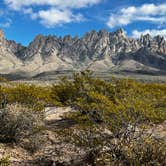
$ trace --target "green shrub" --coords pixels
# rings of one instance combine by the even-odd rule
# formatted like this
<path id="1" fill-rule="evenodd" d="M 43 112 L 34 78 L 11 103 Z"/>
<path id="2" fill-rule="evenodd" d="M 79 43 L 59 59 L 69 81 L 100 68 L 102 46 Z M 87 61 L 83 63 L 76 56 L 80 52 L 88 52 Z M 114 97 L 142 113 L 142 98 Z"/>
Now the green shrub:
<path id="1" fill-rule="evenodd" d="M 166 120 L 166 85 L 158 83 L 143 83 L 128 79 L 119 79 L 111 78 L 110 82 L 92 77 L 92 73 L 87 71 L 74 74 L 72 80 L 62 79 L 61 82 L 56 84 L 51 87 L 45 87 L 23 84 L 19 84 L 4 86 L 0 86 L 0 102 L 4 103 L 4 96 L 6 96 L 8 103 L 13 104 L 6 108 L 2 105 L 0 113 L 0 120 L 1 124 L 0 129 L 0 142 L 21 142 L 21 146 L 30 152 L 34 152 L 39 149 L 41 145 L 43 145 L 45 139 L 40 131 L 42 122 L 41 121 L 40 111 L 47 105 L 62 106 L 69 106 L 75 108 L 76 112 L 67 113 L 64 117 L 76 122 L 71 128 L 63 129 L 56 129 L 62 141 L 71 142 L 77 145 L 85 148 L 88 152 L 86 158 L 87 165 L 114 165 L 135 166 L 140 165 L 151 166 L 155 165 L 164 166 L 166 151 L 165 142 L 161 140 L 156 140 L 152 137 L 147 137 L 143 134 L 136 138 L 134 137 L 134 133 L 128 130 L 128 126 L 135 126 L 140 128 L 149 124 L 160 123 Z M 14 103 L 18 103 L 22 106 L 15 106 Z M 107 130 L 107 134 L 103 133 Z"/>
<path id="2" fill-rule="evenodd" d="M 33 85 L 23 84 L 14 84 L 12 85 L 6 86 L 2 86 L 0 90 L 0 95 L 6 96 L 8 104 L 13 104 L 18 103 L 30 108 L 34 110 L 41 110 L 47 105 L 54 105 L 54 101 L 51 99 L 50 94 L 50 87 L 42 87 Z"/>
<path id="3" fill-rule="evenodd" d="M 104 123 L 110 126 L 112 130 L 118 130 L 123 126 L 128 124 L 137 123 L 148 123 L 150 122 L 155 123 L 159 123 L 166 120 L 166 113 L 165 109 L 166 97 L 166 88 L 165 84 L 147 83 L 143 83 L 128 79 L 124 79 L 120 80 L 114 78 L 109 82 L 100 79 L 94 78 L 90 72 L 85 71 L 85 72 L 78 73 L 73 76 L 73 80 L 62 79 L 60 83 L 53 86 L 51 95 L 53 99 L 66 106 L 71 106 L 80 111 L 80 113 L 72 113 L 69 117 L 78 122 L 82 123 L 82 120 L 87 121 L 87 125 L 91 120 L 92 124 L 100 123 Z"/>

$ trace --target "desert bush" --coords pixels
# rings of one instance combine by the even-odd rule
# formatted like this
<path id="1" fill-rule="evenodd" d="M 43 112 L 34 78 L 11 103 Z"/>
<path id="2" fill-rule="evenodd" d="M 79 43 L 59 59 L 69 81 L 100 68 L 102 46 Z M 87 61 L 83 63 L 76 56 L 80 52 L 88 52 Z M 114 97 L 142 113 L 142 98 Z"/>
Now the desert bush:
<path id="1" fill-rule="evenodd" d="M 61 104 L 62 106 L 68 103 L 70 99 L 71 102 L 73 98 L 75 98 L 76 93 L 77 95 L 77 88 L 76 90 L 72 82 L 68 81 L 67 78 L 64 77 L 63 79 L 62 77 L 61 84 L 56 84 L 52 86 L 51 91 L 52 91 L 51 95 L 52 99 L 58 102 L 60 106 Z"/>
<path id="2" fill-rule="evenodd" d="M 42 87 L 33 85 L 23 84 L 13 84 L 15 85 L 5 86 L 1 86 L 0 94 L 2 94 L 6 96 L 8 104 L 13 104 L 18 103 L 35 110 L 41 110 L 47 105 L 54 105 L 54 101 L 51 99 L 50 94 L 50 87 Z"/>
<path id="3" fill-rule="evenodd" d="M 53 99 L 57 101 L 63 105 L 74 107 L 74 109 L 79 110 L 79 114 L 78 112 L 70 114 L 70 118 L 76 121 L 84 124 L 84 125 L 90 121 L 94 124 L 100 123 L 109 125 L 112 129 L 116 131 L 123 126 L 130 123 L 159 123 L 166 120 L 166 113 L 165 109 L 166 97 L 166 88 L 165 84 L 147 83 L 143 83 L 128 79 L 123 79 L 121 80 L 113 78 L 110 82 L 95 78 L 93 78 L 90 72 L 85 71 L 80 73 L 74 74 L 72 82 L 66 79 L 62 79 L 60 83 L 53 86 L 51 95 Z"/>
<path id="4" fill-rule="evenodd" d="M 113 91 L 112 85 L 100 79 L 93 79 L 92 77 L 92 73 L 89 71 L 84 71 L 86 72 L 77 73 L 73 75 L 73 81 L 67 80 L 67 78 L 63 77 L 59 84 L 53 85 L 52 90 L 52 97 L 59 102 L 64 105 L 73 105 L 73 102 L 80 98 L 85 98 L 87 97 L 87 93 L 91 91 L 96 91 L 102 94 L 107 94 L 110 98 L 112 97 L 114 92 Z"/>
<path id="5" fill-rule="evenodd" d="M 23 107 L 20 105 L 8 105 L 8 107 L 4 109 L 0 110 L 0 123 L 1 121 L 0 130 L 0 142 L 8 143 L 9 142 L 19 142 L 20 140 L 25 138 L 31 135 L 38 130 L 38 129 L 42 124 L 42 113 L 35 112 L 29 109 L 30 108 Z"/>
<path id="6" fill-rule="evenodd" d="M 4 157 L 0 158 L 0 166 L 10 166 L 11 165 L 10 160 L 10 158 L 8 157 Z"/>
<path id="7" fill-rule="evenodd" d="M 165 156 L 166 150 L 164 141 L 154 139 L 153 137 L 147 136 L 141 132 L 139 136 L 135 137 L 134 134 L 135 132 L 128 129 L 132 126 L 136 126 L 140 128 L 149 124 L 160 123 L 166 120 L 166 110 L 165 112 L 166 104 L 166 85 L 158 83 L 143 83 L 128 79 L 117 79 L 113 78 L 110 82 L 95 78 L 93 78 L 89 72 L 83 72 L 74 75 L 72 80 L 63 79 L 60 83 L 53 86 L 52 89 L 52 95 L 53 99 L 66 106 L 72 106 L 76 111 L 65 115 L 64 117 L 71 119 L 77 123 L 74 127 L 61 130 L 57 130 L 58 134 L 64 138 L 64 141 L 70 141 L 78 146 L 82 146 L 87 149 L 86 163 L 90 165 L 113 165 L 117 166 L 121 165 L 128 166 L 147 165 L 145 166 L 158 165 L 163 166 L 165 163 Z M 109 132 L 105 135 L 103 132 L 105 129 Z"/>
<path id="8" fill-rule="evenodd" d="M 150 166 L 155 165 L 164 166 L 166 161 L 165 157 L 166 153 L 166 145 L 164 141 L 160 141 L 156 140 L 153 138 L 140 136 L 137 140 L 134 138 L 128 138 L 127 137 L 128 141 L 124 140 L 123 136 L 118 139 L 116 144 L 114 144 L 108 141 L 105 145 L 104 143 L 105 149 L 104 147 L 99 149 L 98 151 L 94 153 L 92 149 L 92 151 L 95 159 L 94 160 L 95 165 L 112 165 L 135 166 L 143 165 Z"/>
<path id="9" fill-rule="evenodd" d="M 85 149 L 86 155 L 84 158 L 83 164 L 98 166 L 113 166 L 111 165 L 120 166 L 137 166 L 141 165 L 150 166 L 154 166 L 158 165 L 160 166 L 164 166 L 166 161 L 165 157 L 166 153 L 166 145 L 165 140 L 159 140 L 157 139 L 140 127 L 139 129 L 135 126 L 130 125 L 127 127 L 125 127 L 115 134 L 109 130 L 105 130 L 105 128 L 100 126 L 101 127 L 94 127 L 84 128 L 79 126 L 69 129 L 61 130 L 57 131 L 60 136 L 61 134 L 63 142 L 70 142 Z"/>
<path id="10" fill-rule="evenodd" d="M 47 139 L 45 132 L 44 134 L 45 130 L 44 128 L 42 129 L 41 130 L 36 132 L 36 131 L 25 139 L 21 140 L 20 145 L 20 146 L 26 150 L 31 153 L 34 153 L 41 149 L 45 144 L 47 142 L 48 138 Z"/>

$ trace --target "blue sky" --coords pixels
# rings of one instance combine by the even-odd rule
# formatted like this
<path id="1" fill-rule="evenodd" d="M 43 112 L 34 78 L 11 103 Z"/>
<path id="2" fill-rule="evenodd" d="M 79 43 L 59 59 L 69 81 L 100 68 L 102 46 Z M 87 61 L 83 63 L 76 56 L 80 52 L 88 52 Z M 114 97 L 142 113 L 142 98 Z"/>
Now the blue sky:
<path id="1" fill-rule="evenodd" d="M 81 36 L 88 31 L 95 29 L 96 30 L 105 29 L 109 31 L 114 31 L 119 28 L 123 28 L 128 36 L 138 37 L 142 34 L 149 33 L 153 36 L 158 34 L 162 35 L 166 37 L 166 0 L 0 0 L 0 28 L 4 30 L 7 38 L 15 40 L 25 45 L 29 44 L 37 34 L 42 34 L 46 35 L 51 34 L 59 36 L 70 35 L 74 36 L 76 35 Z"/>

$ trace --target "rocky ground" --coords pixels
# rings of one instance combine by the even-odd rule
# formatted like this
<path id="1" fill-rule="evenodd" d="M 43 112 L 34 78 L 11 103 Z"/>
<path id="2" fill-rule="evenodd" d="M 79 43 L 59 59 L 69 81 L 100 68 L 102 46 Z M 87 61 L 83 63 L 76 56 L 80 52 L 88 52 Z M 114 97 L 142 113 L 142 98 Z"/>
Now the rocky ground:
<path id="1" fill-rule="evenodd" d="M 45 144 L 42 148 L 32 155 L 32 154 L 28 152 L 23 148 L 16 145 L 12 145 L 8 144 L 8 145 L 4 144 L 0 144 L 0 158 L 5 157 L 3 156 L 10 157 L 11 165 L 14 166 L 36 166 L 41 165 L 45 166 L 50 165 L 69 165 L 69 162 L 72 166 L 72 164 L 77 165 L 84 158 L 86 154 L 84 150 L 77 147 L 69 143 L 65 143 L 61 141 L 57 134 L 52 130 L 56 125 L 63 125 L 62 121 L 63 121 L 62 118 L 63 114 L 73 110 L 70 108 L 52 108 L 50 107 L 45 109 L 45 125 L 47 128 L 45 131 L 44 135 L 42 135 L 43 138 L 44 136 L 47 140 Z M 64 122 L 67 125 L 68 122 Z"/>
<path id="2" fill-rule="evenodd" d="M 67 165 L 73 165 L 71 166 L 78 165 L 83 165 L 82 161 L 87 159 L 86 158 L 86 150 L 82 148 L 80 148 L 70 143 L 66 143 L 61 140 L 60 138 L 54 131 L 55 128 L 65 127 L 67 128 L 71 125 L 73 125 L 72 122 L 67 120 L 63 119 L 63 116 L 65 113 L 75 111 L 69 107 L 63 108 L 47 107 L 49 108 L 45 108 L 45 126 L 46 128 L 43 138 L 47 139 L 46 143 L 39 150 L 33 154 L 27 151 L 23 148 L 21 146 L 13 145 L 7 144 L 9 145 L 0 144 L 0 158 L 2 158 L 2 156 L 10 157 L 11 165 L 14 166 L 35 166 L 40 165 L 40 166 Z M 158 125 L 153 125 L 148 127 L 145 132 L 146 133 L 151 135 L 157 139 L 162 139 L 166 141 L 166 122 L 163 123 Z M 112 134 L 110 133 L 112 132 L 107 132 L 108 133 Z"/>

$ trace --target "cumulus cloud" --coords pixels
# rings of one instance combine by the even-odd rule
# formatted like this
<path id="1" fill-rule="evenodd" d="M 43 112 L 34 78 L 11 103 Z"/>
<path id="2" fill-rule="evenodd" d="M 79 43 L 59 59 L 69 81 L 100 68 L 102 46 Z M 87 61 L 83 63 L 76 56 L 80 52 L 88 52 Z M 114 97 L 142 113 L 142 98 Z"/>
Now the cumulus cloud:
<path id="1" fill-rule="evenodd" d="M 66 23 L 75 22 L 79 22 L 85 20 L 83 15 L 79 13 L 74 12 L 74 10 L 82 8 L 97 4 L 102 1 L 100 0 L 54 0 L 4 0 L 5 4 L 11 9 L 16 11 L 20 11 L 24 13 L 24 14 L 28 14 L 33 19 L 39 19 L 41 23 L 47 27 L 53 27 L 57 25 L 61 25 Z M 40 7 L 40 10 L 39 8 L 37 12 L 35 7 Z M 44 9 L 42 8 L 43 6 L 44 8 Z M 35 8 L 35 13 L 34 11 Z"/>
<path id="2" fill-rule="evenodd" d="M 37 5 L 37 6 L 40 5 L 40 6 L 43 5 L 53 6 L 61 8 L 80 8 L 85 7 L 87 6 L 96 4 L 100 2 L 100 0 L 78 0 L 80 1 L 76 0 L 4 0 L 7 5 L 11 7 L 11 8 L 16 10 L 21 8 L 24 7 L 28 6 Z"/>
<path id="3" fill-rule="evenodd" d="M 133 22 L 138 21 L 143 21 L 155 23 L 159 24 L 163 24 L 166 23 L 166 3 L 158 5 L 152 4 L 145 4 L 139 7 L 132 6 L 125 8 L 123 8 L 119 11 L 110 15 L 109 19 L 107 23 L 107 25 L 111 28 L 113 28 L 119 26 L 125 26 Z"/>
<path id="4" fill-rule="evenodd" d="M 59 10 L 55 8 L 53 8 L 49 10 L 42 10 L 38 12 L 36 17 L 40 18 L 42 24 L 46 26 L 47 27 L 52 27 L 56 25 L 61 25 L 65 23 L 76 22 L 82 21 L 83 20 L 83 16 L 81 14 L 73 15 L 73 13 L 69 10 Z"/>
<path id="5" fill-rule="evenodd" d="M 138 38 L 142 35 L 150 34 L 152 37 L 159 35 L 163 36 L 166 40 L 166 29 L 159 30 L 155 29 L 150 29 L 152 30 L 148 29 L 145 29 L 147 30 L 141 31 L 136 30 L 132 31 L 132 37 L 137 38 Z"/>
<path id="6" fill-rule="evenodd" d="M 32 20 L 38 19 L 37 18 L 37 13 L 33 12 L 33 9 L 31 8 L 25 8 L 21 10 L 23 11 L 22 12 L 25 14 L 31 15 L 30 16 Z"/>

